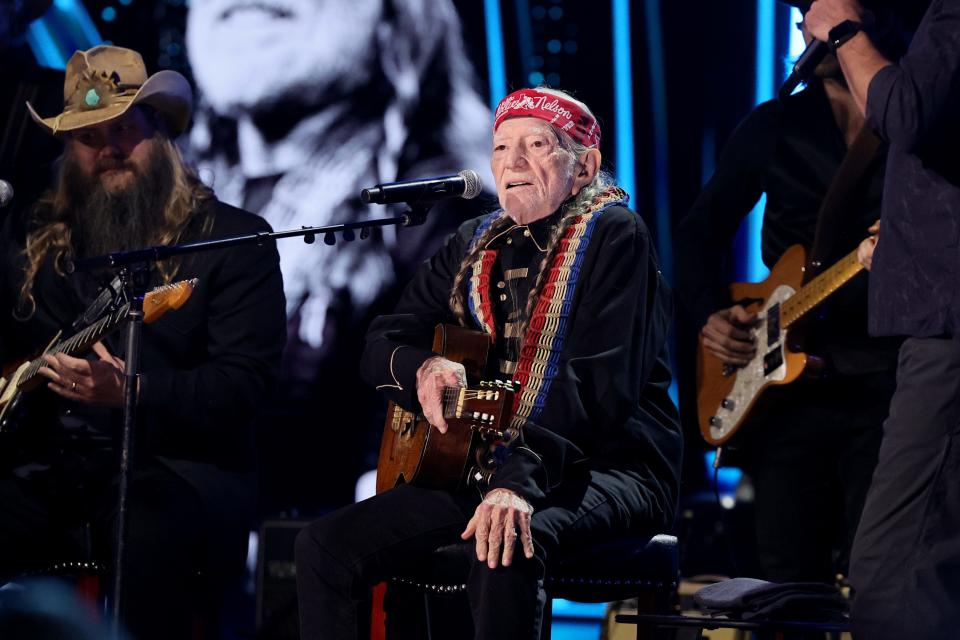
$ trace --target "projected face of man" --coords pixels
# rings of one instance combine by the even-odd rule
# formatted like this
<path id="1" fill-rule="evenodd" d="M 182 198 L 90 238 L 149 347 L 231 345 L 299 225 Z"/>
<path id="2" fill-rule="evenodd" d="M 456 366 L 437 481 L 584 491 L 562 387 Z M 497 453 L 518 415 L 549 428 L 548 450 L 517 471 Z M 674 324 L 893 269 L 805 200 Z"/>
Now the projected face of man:
<path id="1" fill-rule="evenodd" d="M 187 34 L 188 54 L 198 85 L 217 112 L 232 115 L 263 110 L 284 102 L 311 104 L 345 93 L 368 81 L 374 53 L 373 39 L 383 11 L 380 0 L 194 0 L 190 4 Z"/>

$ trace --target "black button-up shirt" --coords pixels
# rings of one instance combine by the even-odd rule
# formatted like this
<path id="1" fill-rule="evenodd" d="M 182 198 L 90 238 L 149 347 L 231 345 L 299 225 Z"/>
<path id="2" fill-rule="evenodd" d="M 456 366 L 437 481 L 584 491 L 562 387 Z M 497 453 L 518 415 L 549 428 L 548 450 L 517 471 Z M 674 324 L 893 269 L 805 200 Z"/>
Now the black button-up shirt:
<path id="1" fill-rule="evenodd" d="M 870 278 L 870 331 L 876 335 L 908 335 L 921 337 L 956 333 L 960 327 L 960 203 L 960 33 L 960 0 L 934 0 L 918 29 L 907 53 L 898 64 L 881 69 L 870 84 L 867 103 L 867 122 L 890 146 L 883 206 L 883 224 Z"/>
<path id="2" fill-rule="evenodd" d="M 491 298 L 495 325 L 502 330 L 494 346 L 495 372 L 505 378 L 510 378 L 515 373 L 519 358 L 521 344 L 520 333 L 531 291 L 539 275 L 550 237 L 560 218 L 558 213 L 525 225 L 516 225 L 499 236 L 488 248 L 499 250 L 498 259 L 493 265 Z"/>

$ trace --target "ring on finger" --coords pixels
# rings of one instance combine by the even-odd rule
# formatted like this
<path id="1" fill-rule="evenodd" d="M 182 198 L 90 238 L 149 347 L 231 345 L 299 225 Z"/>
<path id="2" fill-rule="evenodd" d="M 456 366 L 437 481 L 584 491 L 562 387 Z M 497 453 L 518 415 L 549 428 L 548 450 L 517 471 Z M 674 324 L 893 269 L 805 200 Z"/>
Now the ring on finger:
<path id="1" fill-rule="evenodd" d="M 75 391 L 77 387 L 77 382 L 75 381 L 74 380 L 71 384 L 70 389 L 71 391 Z"/>

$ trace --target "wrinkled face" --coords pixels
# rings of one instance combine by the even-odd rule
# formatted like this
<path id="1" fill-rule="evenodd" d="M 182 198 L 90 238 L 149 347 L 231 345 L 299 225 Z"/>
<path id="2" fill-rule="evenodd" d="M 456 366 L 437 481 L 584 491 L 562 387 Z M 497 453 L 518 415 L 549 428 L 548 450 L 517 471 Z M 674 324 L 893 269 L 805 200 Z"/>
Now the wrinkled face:
<path id="1" fill-rule="evenodd" d="M 502 207 L 517 223 L 525 224 L 550 215 L 568 198 L 575 192 L 573 174 L 575 161 L 569 152 L 561 148 L 557 136 L 549 124 L 537 118 L 525 117 L 508 119 L 502 122 L 493 137 L 492 168 L 499 200 Z"/>
<path id="2" fill-rule="evenodd" d="M 67 139 L 68 150 L 81 174 L 91 181 L 98 181 L 108 193 L 115 193 L 129 187 L 137 176 L 147 173 L 152 151 L 156 144 L 154 136 L 156 129 L 143 110 L 133 106 L 123 115 L 110 121 L 69 132 Z"/>
<path id="3" fill-rule="evenodd" d="M 332 91 L 345 91 L 366 81 L 370 73 L 375 30 L 380 22 L 381 0 L 193 0 L 190 4 L 187 29 L 188 56 L 198 85 L 218 113 L 235 115 L 293 98 L 311 105 Z"/>

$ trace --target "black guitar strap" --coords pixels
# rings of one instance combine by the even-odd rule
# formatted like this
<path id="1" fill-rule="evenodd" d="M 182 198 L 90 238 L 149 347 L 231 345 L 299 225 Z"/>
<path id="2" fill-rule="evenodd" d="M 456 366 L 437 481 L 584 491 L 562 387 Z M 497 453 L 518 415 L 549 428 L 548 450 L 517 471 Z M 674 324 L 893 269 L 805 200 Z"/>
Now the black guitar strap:
<path id="1" fill-rule="evenodd" d="M 879 158 L 883 142 L 865 125 L 853 141 L 835 175 L 820 207 L 815 234 L 808 258 L 808 268 L 803 281 L 807 282 L 820 272 L 830 256 L 834 255 L 840 232 L 843 228 L 852 202 L 862 194 L 863 179 L 871 168 Z"/>
<path id="2" fill-rule="evenodd" d="M 98 295 L 82 314 L 76 318 L 72 324 L 73 331 L 77 332 L 85 328 L 100 318 L 104 313 L 119 296 L 122 288 L 122 284 L 119 276 L 115 276 L 109 284 L 103 286 Z"/>

